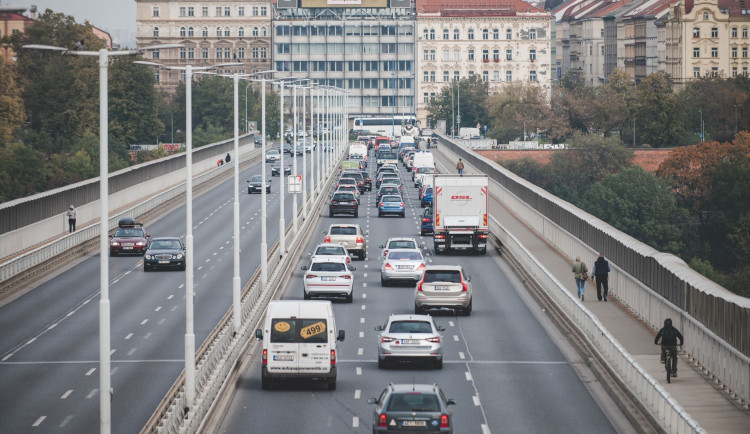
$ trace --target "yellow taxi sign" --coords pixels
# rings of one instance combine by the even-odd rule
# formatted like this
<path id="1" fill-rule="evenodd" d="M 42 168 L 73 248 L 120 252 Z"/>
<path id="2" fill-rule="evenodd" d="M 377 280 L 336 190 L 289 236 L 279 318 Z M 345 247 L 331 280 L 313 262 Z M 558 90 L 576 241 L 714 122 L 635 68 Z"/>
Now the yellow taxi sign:
<path id="1" fill-rule="evenodd" d="M 324 321 L 319 321 L 301 329 L 300 334 L 303 339 L 307 339 L 325 332 L 326 330 L 326 325 Z"/>
<path id="2" fill-rule="evenodd" d="M 275 331 L 282 333 L 288 332 L 290 330 L 291 326 L 288 322 L 277 322 L 274 326 Z"/>

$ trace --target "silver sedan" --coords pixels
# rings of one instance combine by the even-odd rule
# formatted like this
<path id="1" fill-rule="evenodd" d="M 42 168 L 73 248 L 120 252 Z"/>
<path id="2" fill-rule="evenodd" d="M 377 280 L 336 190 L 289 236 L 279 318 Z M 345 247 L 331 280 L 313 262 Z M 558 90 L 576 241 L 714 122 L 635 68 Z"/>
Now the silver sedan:
<path id="1" fill-rule="evenodd" d="M 417 249 L 390 249 L 387 253 L 383 260 L 381 267 L 381 285 L 386 286 L 393 281 L 404 281 L 414 283 L 420 280 L 425 269 L 425 260 L 421 252 Z"/>
<path id="2" fill-rule="evenodd" d="M 390 361 L 430 361 L 436 369 L 441 369 L 443 360 L 442 343 L 442 335 L 438 332 L 445 331 L 443 327 L 436 325 L 430 315 L 418 315 L 403 314 L 399 315 L 391 315 L 384 326 L 376 326 L 375 330 L 381 332 L 378 337 L 378 368 L 387 368 Z"/>

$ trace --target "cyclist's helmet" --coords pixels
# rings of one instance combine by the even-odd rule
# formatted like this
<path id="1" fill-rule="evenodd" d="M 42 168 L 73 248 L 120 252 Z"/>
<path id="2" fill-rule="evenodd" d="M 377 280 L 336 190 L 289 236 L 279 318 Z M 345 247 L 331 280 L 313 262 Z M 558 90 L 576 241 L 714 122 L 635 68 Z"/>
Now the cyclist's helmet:
<path id="1" fill-rule="evenodd" d="M 666 318 L 668 319 L 665 319 L 664 324 L 665 327 L 671 327 L 672 325 L 672 320 L 670 318 Z"/>

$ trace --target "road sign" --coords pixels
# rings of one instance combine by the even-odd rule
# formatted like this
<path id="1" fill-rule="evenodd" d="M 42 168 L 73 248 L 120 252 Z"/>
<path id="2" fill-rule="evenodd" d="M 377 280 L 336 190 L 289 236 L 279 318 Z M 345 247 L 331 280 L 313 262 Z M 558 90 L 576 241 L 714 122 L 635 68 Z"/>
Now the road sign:
<path id="1" fill-rule="evenodd" d="M 288 190 L 289 194 L 297 194 L 302 192 L 302 175 L 289 175 L 287 180 Z"/>

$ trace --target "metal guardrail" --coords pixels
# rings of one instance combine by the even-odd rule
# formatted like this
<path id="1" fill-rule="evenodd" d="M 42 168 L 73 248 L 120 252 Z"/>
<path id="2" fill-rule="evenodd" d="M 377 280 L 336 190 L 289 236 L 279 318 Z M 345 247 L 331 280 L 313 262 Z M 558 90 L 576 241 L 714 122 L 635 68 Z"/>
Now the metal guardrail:
<path id="1" fill-rule="evenodd" d="M 665 389 L 638 364 L 591 312 L 570 293 L 564 287 L 529 251 L 492 216 L 490 216 L 490 232 L 499 239 L 506 250 L 518 261 L 570 320 L 594 346 L 602 357 L 614 370 L 627 387 L 636 395 L 666 431 L 672 433 L 701 433 L 705 432 L 669 394 Z"/>
<path id="2" fill-rule="evenodd" d="M 261 288 L 260 273 L 260 266 L 255 272 L 249 282 L 244 286 L 241 297 L 242 326 L 240 330 L 233 330 L 231 307 L 196 353 L 196 402 L 191 408 L 187 407 L 184 386 L 184 372 L 180 375 L 151 418 L 140 433 L 196 433 L 223 385 L 224 380 L 239 362 L 246 344 L 254 338 L 254 329 L 260 320 L 266 306 L 282 281 L 284 276 L 290 269 L 291 261 L 296 260 L 295 252 L 300 249 L 307 236 L 312 234 L 311 228 L 317 224 L 318 218 L 309 218 L 310 215 L 319 215 L 321 209 L 327 202 L 328 194 L 337 174 L 334 169 L 322 184 L 316 184 L 319 189 L 313 203 L 308 202 L 308 219 L 303 216 L 303 206 L 298 207 L 298 230 L 293 240 L 288 237 L 288 252 L 283 256 L 278 253 L 279 244 L 278 240 L 268 252 L 268 281 L 265 288 Z M 293 221 L 289 222 L 285 231 L 287 235 L 292 231 Z"/>
<path id="3" fill-rule="evenodd" d="M 99 224 L 88 226 L 9 260 L 0 265 L 0 284 L 5 281 L 68 250 L 85 242 L 94 239 L 100 235 Z M 110 217 L 108 225 L 110 230 L 116 228 L 120 218 L 124 216 L 138 216 L 176 197 L 185 192 L 185 184 L 182 183 L 147 200 L 138 205 Z M 204 173 L 194 178 L 194 186 L 198 186 L 231 169 L 231 164 Z M 240 158 L 240 162 L 244 162 L 260 156 L 260 150 L 254 149 Z"/>

